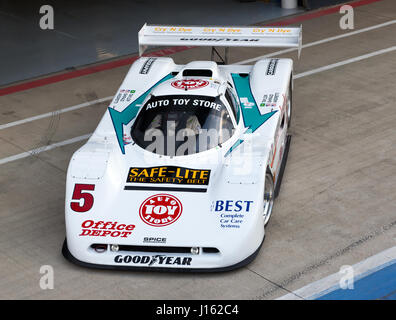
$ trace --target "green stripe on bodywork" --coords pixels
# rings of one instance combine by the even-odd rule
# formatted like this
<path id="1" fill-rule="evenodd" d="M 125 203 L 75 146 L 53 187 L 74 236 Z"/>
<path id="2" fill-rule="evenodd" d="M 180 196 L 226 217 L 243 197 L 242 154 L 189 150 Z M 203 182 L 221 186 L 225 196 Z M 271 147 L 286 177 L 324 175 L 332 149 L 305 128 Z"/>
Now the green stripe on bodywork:
<path id="1" fill-rule="evenodd" d="M 170 74 L 163 78 L 159 81 L 153 86 L 132 102 L 121 112 L 109 107 L 108 109 L 111 117 L 116 134 L 119 145 L 123 154 L 125 154 L 125 149 L 123 141 L 123 125 L 126 125 L 132 121 L 136 116 L 138 112 L 141 107 L 141 105 L 147 96 L 154 87 L 167 80 L 174 77 Z"/>
<path id="2" fill-rule="evenodd" d="M 237 74 L 231 74 L 237 93 L 239 99 L 244 98 L 248 100 L 248 102 L 254 104 L 251 106 L 247 106 L 247 107 L 240 103 L 243 117 L 244 124 L 246 128 L 245 134 L 246 133 L 250 134 L 253 133 L 270 118 L 278 111 L 273 111 L 266 113 L 262 115 L 260 112 L 256 102 L 251 91 L 250 82 L 250 78 L 248 75 L 244 76 Z M 231 147 L 224 156 L 227 156 L 237 147 L 245 140 L 238 139 Z"/>

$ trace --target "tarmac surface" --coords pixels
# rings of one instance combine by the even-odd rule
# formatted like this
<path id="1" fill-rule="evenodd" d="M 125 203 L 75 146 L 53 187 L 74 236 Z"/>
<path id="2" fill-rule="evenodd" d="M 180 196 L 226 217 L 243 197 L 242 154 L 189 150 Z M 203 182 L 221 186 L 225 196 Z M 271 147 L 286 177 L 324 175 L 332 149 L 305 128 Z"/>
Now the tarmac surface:
<path id="1" fill-rule="evenodd" d="M 275 205 L 264 243 L 256 259 L 247 266 L 232 272 L 205 274 L 162 273 L 94 270 L 76 266 L 63 259 L 61 248 L 65 237 L 64 214 L 65 175 L 70 157 L 86 140 L 63 144 L 67 140 L 92 133 L 107 108 L 107 102 L 97 103 L 67 112 L 59 113 L 60 109 L 111 96 L 116 92 L 129 67 L 123 66 L 6 95 L 0 96 L 0 212 L 0 299 L 274 299 L 339 270 L 341 266 L 354 264 L 372 255 L 396 245 L 396 132 L 395 128 L 396 74 L 396 3 L 392 0 L 383 0 L 355 8 L 355 30 L 341 30 L 339 26 L 340 13 L 334 13 L 303 21 L 303 42 L 306 46 L 299 61 L 294 50 L 275 57 L 292 57 L 295 62 L 295 73 L 291 147 L 280 193 Z M 278 51 L 253 48 L 231 49 L 231 64 Z M 208 48 L 196 48 L 170 55 L 180 64 L 210 55 Z M 42 290 L 39 285 L 42 265 L 51 265 L 54 270 L 54 290 Z M 46 113 L 51 116 L 10 126 L 3 125 Z M 35 149 L 29 156 L 13 157 Z M 45 150 L 56 142 L 63 145 Z M 330 37 L 336 38 L 311 44 Z"/>

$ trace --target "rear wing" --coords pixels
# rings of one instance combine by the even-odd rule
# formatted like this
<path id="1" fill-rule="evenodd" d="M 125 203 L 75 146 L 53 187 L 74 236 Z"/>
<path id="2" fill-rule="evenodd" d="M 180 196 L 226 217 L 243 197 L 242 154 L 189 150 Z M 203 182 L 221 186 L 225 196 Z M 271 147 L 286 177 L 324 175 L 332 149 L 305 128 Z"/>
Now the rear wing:
<path id="1" fill-rule="evenodd" d="M 199 46 L 222 47 L 293 47 L 298 48 L 298 56 L 300 56 L 302 45 L 302 27 L 293 28 L 271 27 L 222 27 L 216 26 L 212 27 L 208 26 L 179 26 L 157 25 L 149 25 L 145 24 L 138 33 L 139 49 L 139 55 L 142 55 L 147 48 L 151 46 Z"/>

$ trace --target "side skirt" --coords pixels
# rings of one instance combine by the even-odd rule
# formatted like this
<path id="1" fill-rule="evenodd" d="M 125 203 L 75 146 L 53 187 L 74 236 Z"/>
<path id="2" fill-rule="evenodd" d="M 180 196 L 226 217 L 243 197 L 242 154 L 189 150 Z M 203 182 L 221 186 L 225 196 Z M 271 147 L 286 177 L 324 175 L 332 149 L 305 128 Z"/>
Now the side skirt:
<path id="1" fill-rule="evenodd" d="M 287 139 L 285 148 L 283 156 L 279 173 L 275 188 L 274 193 L 275 198 L 277 198 L 279 194 L 282 180 L 283 176 L 287 161 L 289 151 L 291 140 L 291 135 L 287 135 Z"/>

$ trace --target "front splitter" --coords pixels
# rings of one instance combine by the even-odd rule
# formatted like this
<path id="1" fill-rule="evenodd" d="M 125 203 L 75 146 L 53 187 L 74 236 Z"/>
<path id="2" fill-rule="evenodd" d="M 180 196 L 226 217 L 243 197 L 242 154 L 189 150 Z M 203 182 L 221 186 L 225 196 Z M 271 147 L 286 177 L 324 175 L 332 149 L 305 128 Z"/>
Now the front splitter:
<path id="1" fill-rule="evenodd" d="M 112 265 L 94 264 L 81 261 L 74 257 L 70 252 L 67 245 L 67 240 L 66 238 L 63 244 L 62 251 L 63 256 L 69 261 L 77 265 L 84 267 L 100 269 L 111 270 L 121 270 L 148 271 L 171 272 L 222 272 L 229 271 L 240 268 L 247 265 L 254 260 L 260 250 L 265 238 L 265 235 L 260 245 L 255 252 L 243 260 L 236 264 L 224 267 L 216 268 L 180 268 L 158 267 L 142 267 L 119 265 L 121 266 Z"/>

